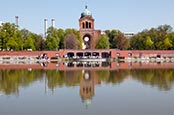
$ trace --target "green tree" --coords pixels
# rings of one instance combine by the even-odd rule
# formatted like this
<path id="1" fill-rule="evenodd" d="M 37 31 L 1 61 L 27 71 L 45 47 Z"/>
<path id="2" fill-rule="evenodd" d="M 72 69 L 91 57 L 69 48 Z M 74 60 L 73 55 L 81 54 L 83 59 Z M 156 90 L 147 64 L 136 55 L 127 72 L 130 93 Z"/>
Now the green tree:
<path id="1" fill-rule="evenodd" d="M 168 50 L 172 48 L 172 44 L 169 38 L 165 38 L 163 42 L 163 46 L 164 44 L 163 49 Z"/>
<path id="2" fill-rule="evenodd" d="M 59 49 L 59 45 L 60 39 L 58 35 L 58 32 L 56 28 L 50 27 L 49 29 L 48 27 L 47 34 L 48 34 L 46 38 L 45 45 L 46 50 L 58 50 Z"/>
<path id="3" fill-rule="evenodd" d="M 147 36 L 145 42 L 145 49 L 148 50 L 152 49 L 153 43 L 153 42 L 149 36 Z"/>
<path id="4" fill-rule="evenodd" d="M 169 38 L 170 38 L 170 43 L 172 44 L 172 48 L 171 48 L 173 51 L 174 47 L 174 32 L 170 33 L 166 36 Z"/>
<path id="5" fill-rule="evenodd" d="M 57 32 L 58 30 L 58 35 L 60 39 L 60 41 L 59 45 L 60 49 L 64 49 L 64 44 L 65 32 L 63 29 L 58 29 Z"/>
<path id="6" fill-rule="evenodd" d="M 17 50 L 21 50 L 22 48 L 22 38 L 20 32 L 15 24 L 5 23 L 3 23 L 1 27 L 0 25 L 0 39 L 1 45 L 0 43 L 1 47 L 0 45 L 1 49 L 11 50 L 9 49 Z"/>
<path id="7" fill-rule="evenodd" d="M 121 32 L 118 30 L 106 30 L 105 32 L 106 34 L 109 38 L 110 48 L 117 48 L 116 43 L 115 44 L 114 40 Z"/>
<path id="8" fill-rule="evenodd" d="M 44 41 L 41 35 L 36 35 L 38 34 L 33 33 L 26 29 L 21 29 L 23 30 L 20 30 L 22 36 L 23 44 L 23 48 L 26 49 L 27 47 L 27 49 L 32 47 L 32 50 L 42 50 L 43 49 L 43 45 Z M 26 42 L 29 42 L 31 44 L 26 46 L 25 47 L 26 43 Z M 28 40 L 28 38 L 31 40 L 27 41 L 25 41 Z"/>
<path id="9" fill-rule="evenodd" d="M 18 45 L 16 41 L 14 40 L 16 39 L 9 39 L 6 45 L 7 47 L 8 48 L 12 50 L 15 49 L 13 50 L 17 50 Z"/>
<path id="10" fill-rule="evenodd" d="M 43 46 L 44 42 L 43 37 L 40 35 L 36 35 L 38 34 L 31 33 L 31 37 L 34 44 L 35 50 L 43 50 Z"/>
<path id="11" fill-rule="evenodd" d="M 139 50 L 150 49 L 148 48 L 155 50 L 169 49 L 173 49 L 173 46 L 174 40 L 172 36 L 172 27 L 169 25 L 162 25 L 156 28 L 152 28 L 149 30 L 145 30 L 132 37 L 130 40 L 130 48 L 128 49 L 135 49 Z"/>
<path id="12" fill-rule="evenodd" d="M 36 50 L 35 46 L 34 45 L 33 39 L 31 37 L 27 37 L 25 41 L 24 42 L 24 49 L 29 49 Z"/>
<path id="13" fill-rule="evenodd" d="M 109 38 L 105 35 L 101 35 L 101 37 L 100 37 L 98 42 L 96 46 L 97 49 L 109 49 L 109 44 L 110 46 L 109 42 Z"/>

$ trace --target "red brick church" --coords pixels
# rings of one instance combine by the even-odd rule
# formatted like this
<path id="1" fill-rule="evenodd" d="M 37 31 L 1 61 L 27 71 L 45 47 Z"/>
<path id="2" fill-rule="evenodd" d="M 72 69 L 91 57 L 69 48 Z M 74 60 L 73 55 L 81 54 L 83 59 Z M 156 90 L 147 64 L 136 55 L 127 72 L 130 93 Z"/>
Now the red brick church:
<path id="1" fill-rule="evenodd" d="M 81 13 L 81 16 L 79 20 L 79 28 L 81 35 L 83 39 L 83 45 L 82 43 L 83 49 L 95 49 L 97 41 L 101 34 L 101 30 L 95 30 L 94 27 L 94 20 L 92 16 L 92 13 L 88 10 L 87 6 L 85 6 L 85 10 Z"/>

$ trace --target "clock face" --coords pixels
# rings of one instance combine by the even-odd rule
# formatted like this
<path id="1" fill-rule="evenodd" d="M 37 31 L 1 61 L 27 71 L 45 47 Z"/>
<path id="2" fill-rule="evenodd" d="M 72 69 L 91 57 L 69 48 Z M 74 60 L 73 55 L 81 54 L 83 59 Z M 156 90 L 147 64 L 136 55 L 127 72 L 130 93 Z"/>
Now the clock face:
<path id="1" fill-rule="evenodd" d="M 85 37 L 84 40 L 84 41 L 88 42 L 89 41 L 89 37 Z"/>

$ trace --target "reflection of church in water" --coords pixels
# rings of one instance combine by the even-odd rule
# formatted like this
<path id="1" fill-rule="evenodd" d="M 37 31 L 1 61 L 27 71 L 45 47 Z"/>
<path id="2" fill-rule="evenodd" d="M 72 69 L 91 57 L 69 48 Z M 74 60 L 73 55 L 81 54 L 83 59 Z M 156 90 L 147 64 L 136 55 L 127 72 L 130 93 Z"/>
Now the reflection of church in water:
<path id="1" fill-rule="evenodd" d="M 96 72 L 90 71 L 85 71 L 87 70 L 83 71 L 83 76 L 80 82 L 80 94 L 82 101 L 85 105 L 87 108 L 89 104 L 91 104 L 92 99 L 95 93 L 95 86 L 96 84 L 100 84 L 101 82 L 99 78 L 96 74 Z"/>

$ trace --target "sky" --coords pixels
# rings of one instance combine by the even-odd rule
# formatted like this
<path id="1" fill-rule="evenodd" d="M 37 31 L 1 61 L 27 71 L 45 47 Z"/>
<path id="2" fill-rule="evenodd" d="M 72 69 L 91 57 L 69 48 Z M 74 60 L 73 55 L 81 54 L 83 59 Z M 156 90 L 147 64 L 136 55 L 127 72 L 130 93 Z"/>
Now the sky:
<path id="1" fill-rule="evenodd" d="M 153 27 L 157 27 L 160 25 L 168 24 L 174 27 L 174 0 L 0 0 L 0 22 L 6 22 L 15 23 L 15 16 L 19 16 L 19 25 L 20 29 L 27 29 L 32 32 L 39 34 L 44 34 L 44 19 L 48 19 L 48 25 L 51 26 L 51 19 L 55 19 L 56 23 L 56 28 L 60 28 L 64 29 L 71 28 L 79 29 L 79 23 L 78 21 L 82 12 L 83 12 L 86 4 L 88 5 L 88 9 L 92 12 L 93 17 L 95 20 L 95 29 L 104 30 L 108 30 L 117 29 L 121 31 L 126 33 L 131 32 L 135 33 L 140 32 L 145 29 L 149 29 Z"/>

